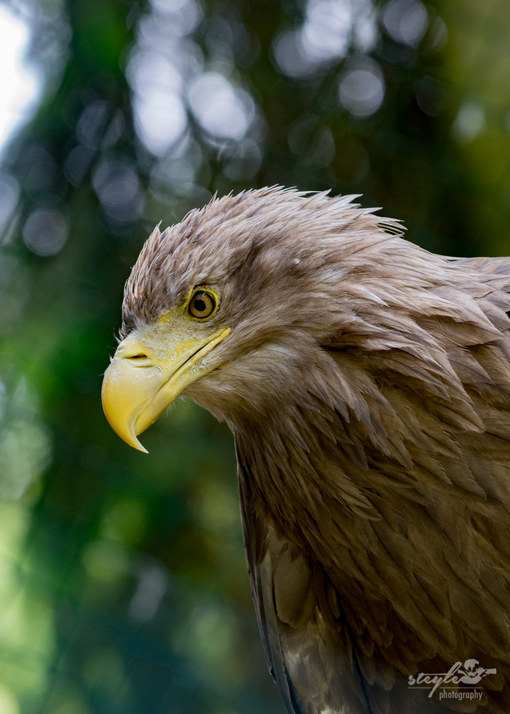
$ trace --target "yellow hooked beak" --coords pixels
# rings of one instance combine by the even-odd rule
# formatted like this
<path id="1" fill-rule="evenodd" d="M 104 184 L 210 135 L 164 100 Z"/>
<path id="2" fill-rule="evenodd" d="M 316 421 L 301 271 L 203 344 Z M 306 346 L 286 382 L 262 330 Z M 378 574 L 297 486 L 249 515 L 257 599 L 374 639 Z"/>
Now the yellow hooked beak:
<path id="1" fill-rule="evenodd" d="M 199 361 L 230 333 L 230 328 L 226 327 L 208 335 L 187 339 L 176 338 L 174 345 L 165 341 L 165 349 L 161 350 L 161 340 L 153 348 L 151 342 L 135 331 L 121 342 L 104 376 L 102 391 L 103 410 L 109 423 L 115 432 L 129 445 L 146 453 L 148 453 L 136 436 L 146 430 L 187 386 L 208 372 L 217 365 L 205 365 Z"/>

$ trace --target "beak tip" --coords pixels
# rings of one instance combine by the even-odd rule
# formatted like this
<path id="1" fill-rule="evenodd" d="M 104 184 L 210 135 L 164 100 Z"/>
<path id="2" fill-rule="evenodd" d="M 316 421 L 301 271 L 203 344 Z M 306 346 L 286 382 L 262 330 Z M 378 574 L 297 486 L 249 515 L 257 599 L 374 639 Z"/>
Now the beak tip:
<path id="1" fill-rule="evenodd" d="M 145 454 L 147 454 L 149 453 L 147 449 L 140 443 L 138 439 L 136 439 L 136 443 L 133 443 L 132 446 L 139 451 Z"/>
<path id="2" fill-rule="evenodd" d="M 121 389 L 126 378 L 124 371 L 126 367 L 126 362 L 114 357 L 105 373 L 103 380 L 101 397 L 103 410 L 106 418 L 113 430 L 123 441 L 136 450 L 147 454 L 148 452 L 138 439 L 136 428 L 136 410 L 133 405 L 130 392 Z"/>

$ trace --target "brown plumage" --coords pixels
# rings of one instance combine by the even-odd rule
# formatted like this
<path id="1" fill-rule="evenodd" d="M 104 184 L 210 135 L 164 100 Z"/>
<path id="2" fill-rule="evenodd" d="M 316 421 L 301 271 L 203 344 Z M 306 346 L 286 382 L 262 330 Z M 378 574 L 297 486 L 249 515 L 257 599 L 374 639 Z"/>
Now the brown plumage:
<path id="1" fill-rule="evenodd" d="M 122 337 L 136 335 L 143 352 L 120 354 L 115 359 L 146 360 L 150 368 L 164 354 L 167 334 L 190 317 L 188 303 L 191 289 L 205 286 L 217 295 L 219 307 L 209 319 L 191 323 L 197 334 L 229 327 L 230 332 L 197 362 L 200 373 L 185 384 L 184 393 L 230 425 L 236 444 L 244 534 L 253 595 L 270 668 L 290 712 L 334 714 L 428 713 L 449 710 L 494 714 L 510 712 L 510 462 L 510 258 L 455 259 L 434 255 L 401 238 L 401 225 L 354 205 L 351 198 L 270 188 L 224 197 L 188 214 L 181 223 L 160 233 L 157 228 L 145 245 L 126 285 Z M 446 698 L 409 685 L 409 675 L 444 672 L 471 658 L 495 672 L 482 678 L 476 699 Z M 473 691 L 454 681 L 449 693 Z M 134 428 L 138 434 L 155 416 Z"/>

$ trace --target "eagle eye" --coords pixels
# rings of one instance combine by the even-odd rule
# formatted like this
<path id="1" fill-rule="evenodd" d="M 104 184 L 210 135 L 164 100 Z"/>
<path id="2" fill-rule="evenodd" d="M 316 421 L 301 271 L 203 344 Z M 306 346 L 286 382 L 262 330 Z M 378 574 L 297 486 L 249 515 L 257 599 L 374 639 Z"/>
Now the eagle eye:
<path id="1" fill-rule="evenodd" d="M 218 300 L 216 295 L 213 291 L 204 289 L 197 289 L 192 295 L 188 303 L 187 310 L 189 315 L 193 318 L 199 320 L 205 320 L 213 316 L 218 307 Z"/>

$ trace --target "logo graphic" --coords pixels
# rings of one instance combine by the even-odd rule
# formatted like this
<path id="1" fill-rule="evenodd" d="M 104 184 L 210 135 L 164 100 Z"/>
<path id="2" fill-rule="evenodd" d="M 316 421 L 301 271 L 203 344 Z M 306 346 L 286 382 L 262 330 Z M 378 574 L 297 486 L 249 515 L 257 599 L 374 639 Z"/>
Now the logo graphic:
<path id="1" fill-rule="evenodd" d="M 438 673 L 426 673 L 422 672 L 415 675 L 409 675 L 408 682 L 409 688 L 418 689 L 429 689 L 428 698 L 432 697 L 439 689 L 438 695 L 440 700 L 446 699 L 473 700 L 482 700 L 482 690 L 476 686 L 487 676 L 497 674 L 497 668 L 483 668 L 477 659 L 467 659 L 463 664 L 459 661 L 451 666 L 448 672 Z"/>

